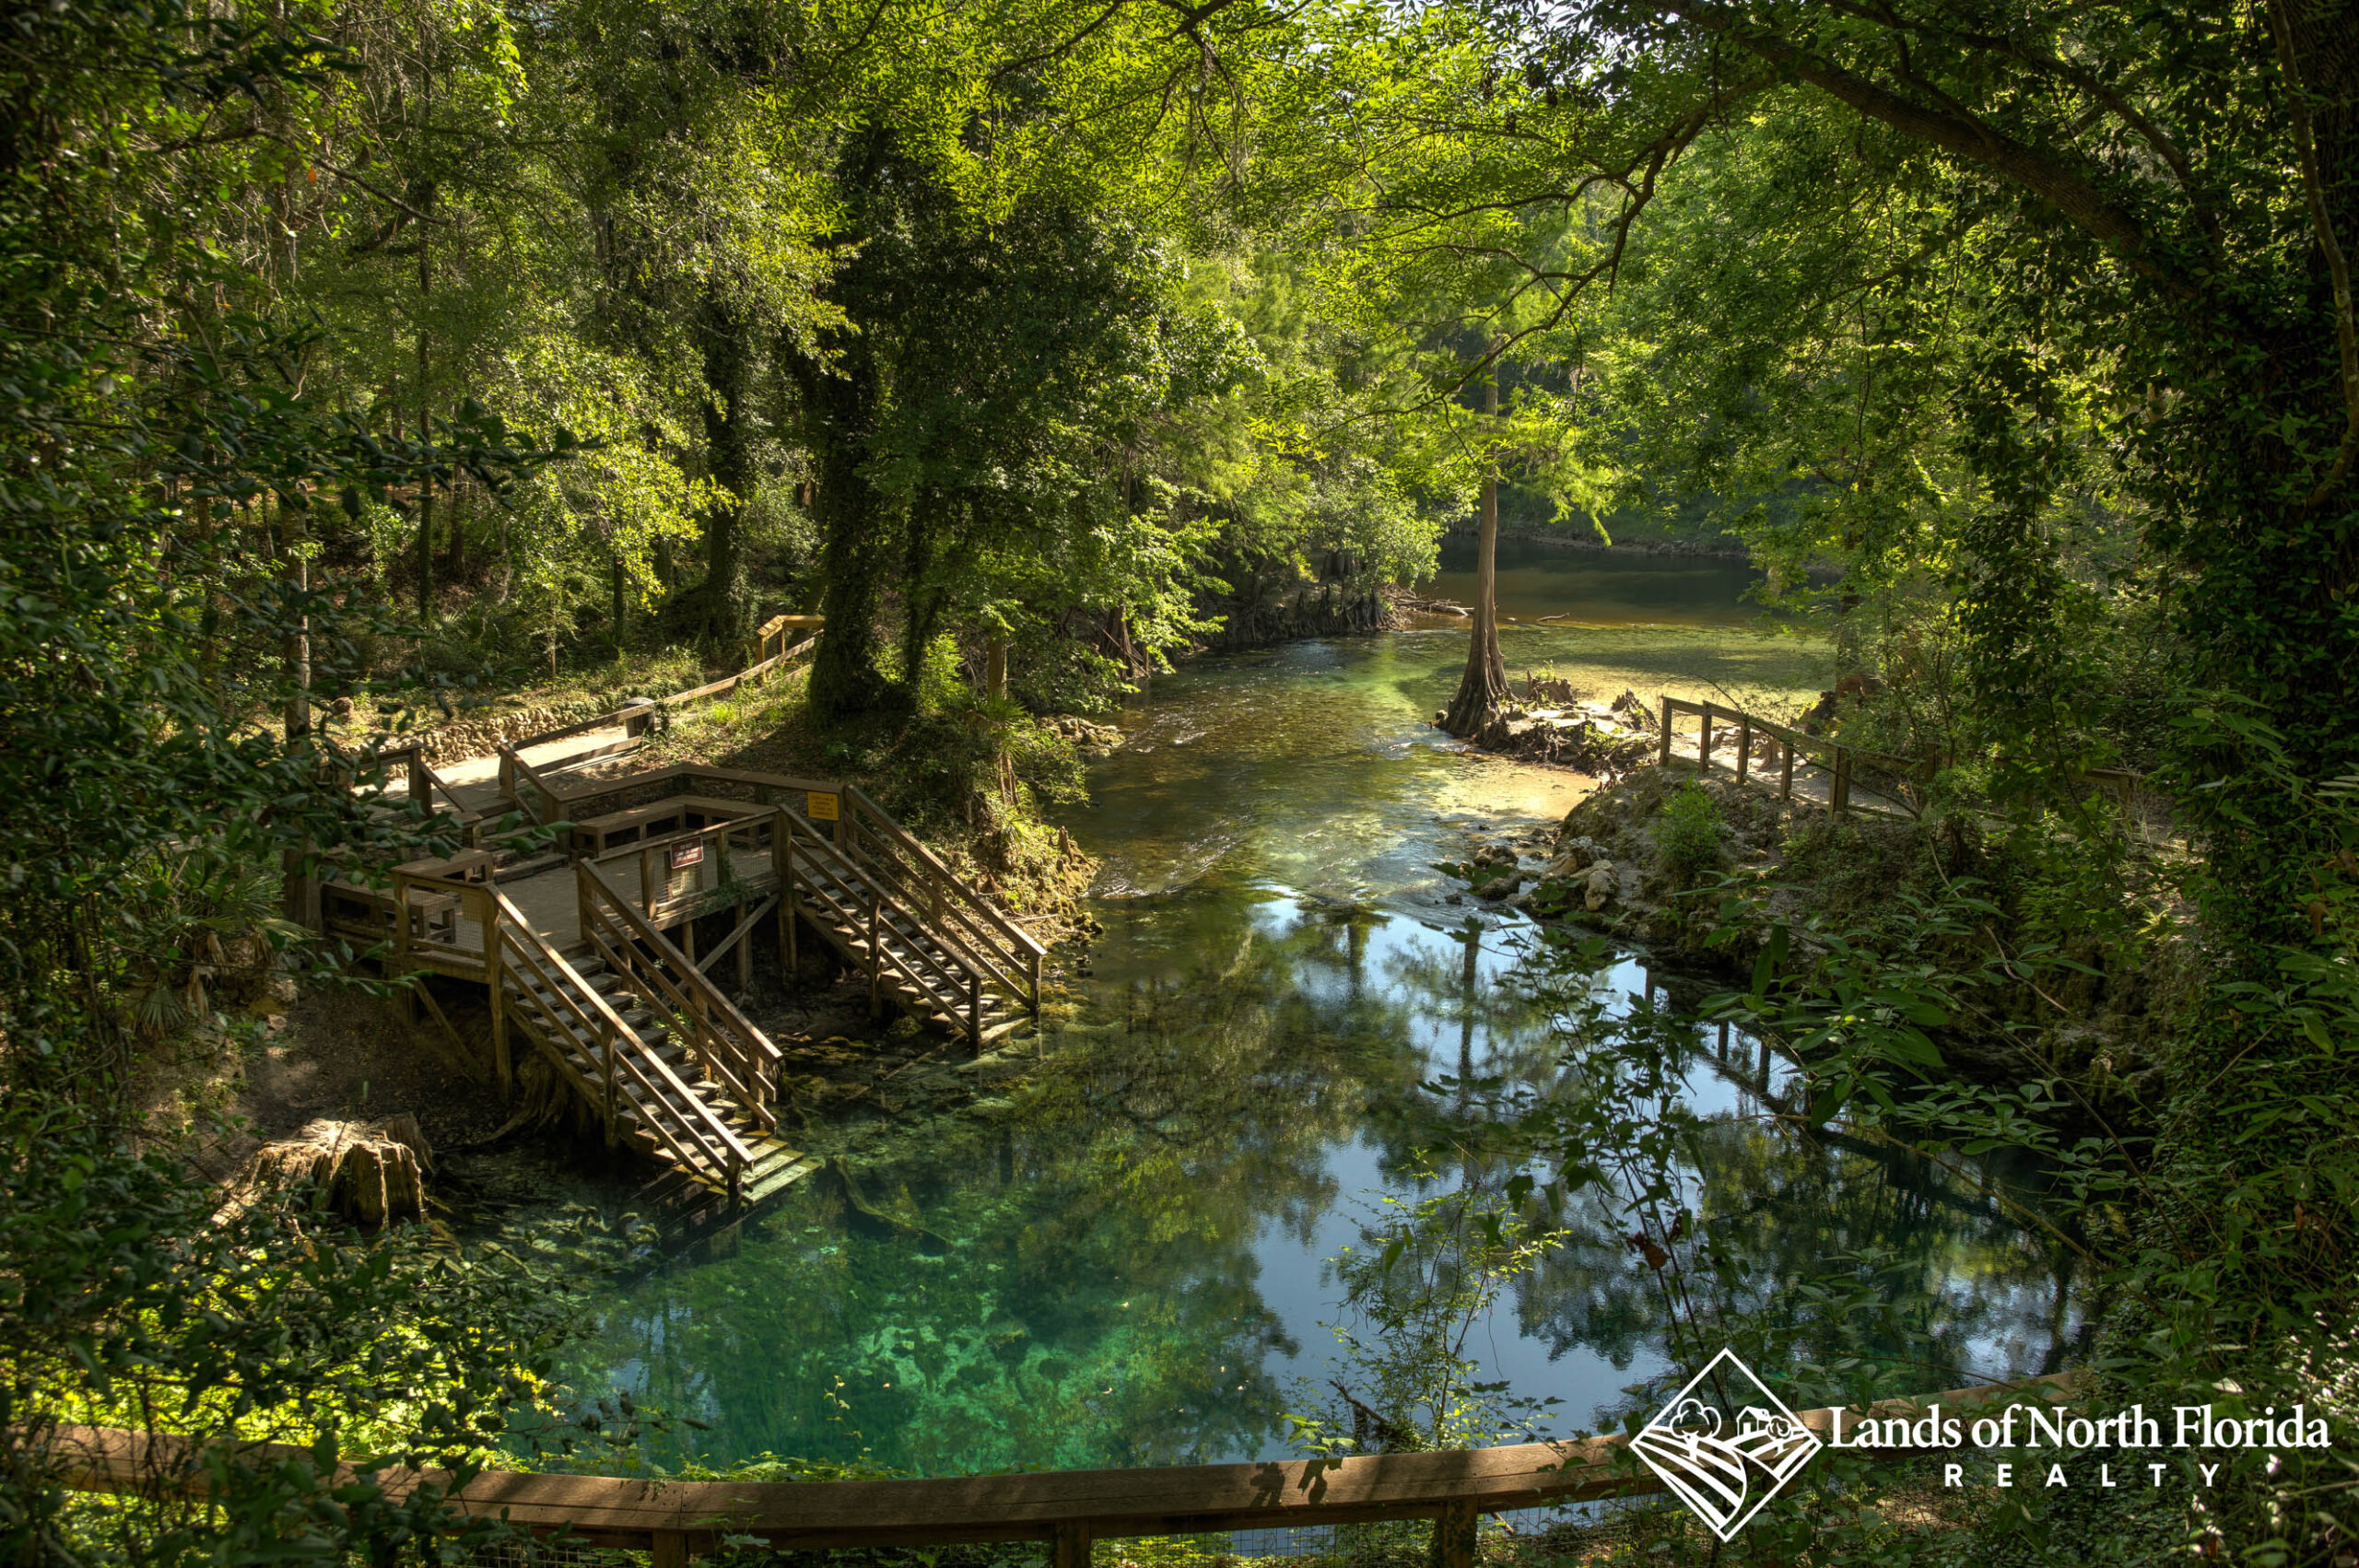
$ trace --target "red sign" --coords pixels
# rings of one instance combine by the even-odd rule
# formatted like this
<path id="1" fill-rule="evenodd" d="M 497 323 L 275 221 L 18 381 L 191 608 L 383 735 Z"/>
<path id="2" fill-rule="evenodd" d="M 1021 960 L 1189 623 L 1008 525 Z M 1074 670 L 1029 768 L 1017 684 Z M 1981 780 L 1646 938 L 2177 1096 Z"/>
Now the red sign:
<path id="1" fill-rule="evenodd" d="M 670 846 L 668 856 L 668 870 L 675 872 L 700 864 L 704 857 L 705 847 L 701 837 L 676 841 Z"/>

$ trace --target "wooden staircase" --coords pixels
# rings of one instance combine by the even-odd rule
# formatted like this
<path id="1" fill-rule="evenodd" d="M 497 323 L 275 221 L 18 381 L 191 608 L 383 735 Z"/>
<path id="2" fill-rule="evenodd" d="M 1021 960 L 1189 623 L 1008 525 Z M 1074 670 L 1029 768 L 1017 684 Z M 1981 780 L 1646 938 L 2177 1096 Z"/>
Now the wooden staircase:
<path id="1" fill-rule="evenodd" d="M 337 931 L 381 947 L 391 973 L 432 973 L 488 987 L 499 1082 L 511 1083 L 511 1027 L 549 1059 L 605 1128 L 609 1141 L 643 1151 L 730 1211 L 786 1186 L 812 1166 L 776 1136 L 780 1051 L 708 975 L 718 959 L 734 954 L 742 989 L 756 931 L 776 928 L 783 957 L 793 963 L 804 925 L 869 978 L 872 1005 L 896 1004 L 928 1024 L 968 1038 L 978 1054 L 1031 1026 L 1039 1015 L 1044 946 L 851 785 L 681 766 L 569 796 L 543 785 L 538 802 L 520 786 L 514 802 L 534 819 L 561 825 L 595 798 L 673 785 L 685 799 L 717 787 L 737 790 L 721 820 L 586 854 L 569 840 L 522 859 L 517 849 L 490 843 L 451 860 L 393 867 L 387 890 L 334 882 Z M 698 960 L 696 922 L 726 912 L 734 927 Z"/>
<path id="2" fill-rule="evenodd" d="M 832 839 L 803 813 L 781 808 L 775 841 L 780 895 L 790 915 L 806 922 L 849 963 L 870 976 L 872 1006 L 890 1000 L 929 1024 L 968 1036 L 978 1052 L 1034 1024 L 1039 1014 L 1044 947 L 901 828 L 856 787 L 844 786 Z M 797 941 L 792 918 L 788 920 L 790 945 Z"/>
<path id="3" fill-rule="evenodd" d="M 592 939 L 593 954 L 569 962 L 535 933 L 504 896 L 495 895 L 501 906 L 493 1026 L 503 1056 L 505 1028 L 513 1024 L 557 1066 L 578 1094 L 601 1114 L 610 1139 L 663 1160 L 689 1179 L 736 1202 L 757 1202 L 801 1176 L 808 1166 L 802 1154 L 775 1137 L 774 1088 L 777 1050 L 659 931 L 630 930 L 628 919 L 610 919 Z M 587 885 L 597 874 L 587 865 L 578 869 Z"/>

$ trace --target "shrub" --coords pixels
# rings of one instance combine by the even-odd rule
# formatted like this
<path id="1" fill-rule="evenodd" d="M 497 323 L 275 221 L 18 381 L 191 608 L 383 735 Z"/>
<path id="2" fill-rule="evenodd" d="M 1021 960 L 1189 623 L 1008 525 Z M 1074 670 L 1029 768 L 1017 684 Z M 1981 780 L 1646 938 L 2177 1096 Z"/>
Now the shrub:
<path id="1" fill-rule="evenodd" d="M 1673 794 L 1664 804 L 1656 822 L 1655 843 L 1661 868 L 1680 886 L 1689 885 L 1696 877 L 1719 865 L 1721 852 L 1720 838 L 1721 819 L 1719 805 L 1710 793 L 1698 785 L 1689 784 Z"/>

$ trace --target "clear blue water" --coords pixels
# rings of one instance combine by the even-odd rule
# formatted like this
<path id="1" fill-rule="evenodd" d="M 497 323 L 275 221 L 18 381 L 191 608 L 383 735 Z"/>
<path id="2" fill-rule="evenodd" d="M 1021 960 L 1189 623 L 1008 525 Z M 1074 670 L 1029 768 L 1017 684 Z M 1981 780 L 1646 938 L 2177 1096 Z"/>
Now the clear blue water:
<path id="1" fill-rule="evenodd" d="M 1425 723 L 1454 685 L 1465 634 L 1446 628 L 1289 647 L 1200 663 L 1162 680 L 1122 720 L 1133 743 L 1093 771 L 1093 801 L 1066 820 L 1101 866 L 1096 911 L 1106 928 L 1078 1008 L 1025 1074 L 898 1114 L 849 1143 L 868 1199 L 918 1227 L 889 1232 L 847 1209 L 837 1183 L 814 1179 L 713 1253 L 610 1284 L 569 1374 L 585 1392 L 614 1386 L 696 1422 L 652 1440 L 656 1458 L 722 1463 L 765 1456 L 865 1462 L 923 1474 L 1215 1460 L 1286 1453 L 1282 1412 L 1319 1403 L 1333 1364 L 1339 1287 L 1328 1264 L 1385 1193 L 1411 1196 L 1469 1174 L 1456 1151 L 1511 1085 L 1550 1094 L 1579 1069 L 1547 1014 L 1508 984 L 1526 931 L 1494 911 L 1472 944 L 1456 937 L 1471 911 L 1432 862 L 1461 857 L 1470 840 L 1550 825 L 1585 788 L 1574 776 L 1462 753 Z M 1761 1065 L 1751 1046 L 1698 1025 L 1675 1053 L 1689 1106 L 1717 1115 L 1679 1179 L 1746 1253 L 1761 1299 L 1823 1256 L 1877 1246 L 1936 1305 L 1922 1385 L 2041 1368 L 2073 1325 L 2068 1289 L 2052 1258 L 1946 1177 L 1791 1135 L 1760 1117 Z M 1562 1400 L 1555 1431 L 1590 1430 L 1626 1406 L 1628 1387 L 1667 1367 L 1662 1293 L 1602 1207 L 1573 1193 L 1569 1238 L 1476 1326 L 1470 1352 L 1521 1392 Z M 1808 646 L 1744 630 L 1743 572 L 1668 562 L 1649 593 L 1614 586 L 1652 565 L 1557 555 L 1558 600 L 1607 610 L 1581 627 L 1510 629 L 1508 659 L 1597 684 L 1813 690 L 1818 674 Z M 1599 980 L 1611 998 L 1650 990 L 1656 977 L 1626 960 Z M 1685 625 L 1599 625 L 1648 618 L 1667 596 Z M 1496 1082 L 1437 1094 L 1436 1074 Z M 610 1210 L 621 1199 L 591 1183 L 580 1196 Z"/>

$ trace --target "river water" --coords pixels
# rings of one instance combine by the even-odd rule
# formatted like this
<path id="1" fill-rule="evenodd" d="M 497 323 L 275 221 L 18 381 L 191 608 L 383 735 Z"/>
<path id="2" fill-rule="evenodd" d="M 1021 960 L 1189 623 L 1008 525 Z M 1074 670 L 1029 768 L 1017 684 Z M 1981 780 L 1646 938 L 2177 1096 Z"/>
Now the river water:
<path id="1" fill-rule="evenodd" d="M 1122 717 L 1130 744 L 1092 770 L 1092 801 L 1065 822 L 1102 866 L 1095 910 L 1105 928 L 1079 1011 L 1044 1041 L 1041 1066 L 1014 1087 L 873 1132 L 856 1153 L 864 1193 L 916 1223 L 889 1233 L 845 1209 L 834 1183 L 810 1180 L 722 1252 L 619 1280 L 598 1293 L 599 1325 L 566 1370 L 586 1393 L 612 1386 L 693 1422 L 651 1441 L 659 1462 L 790 1458 L 873 1464 L 920 1474 L 1204 1461 L 1287 1453 L 1283 1412 L 1329 1405 L 1341 1291 L 1330 1264 L 1387 1196 L 1410 1199 L 1483 1176 L 1458 1148 L 1502 1094 L 1555 1092 L 1577 1060 L 1545 1004 L 1511 981 L 1530 934 L 1511 916 L 1465 904 L 1433 862 L 1462 857 L 1470 842 L 1546 827 L 1587 788 L 1577 776 L 1462 752 L 1426 722 L 1454 686 L 1466 634 L 1436 626 L 1207 660 L 1162 679 Z M 1764 1082 L 1753 1047 L 1695 1025 L 1674 1046 L 1687 1106 L 1711 1117 L 1678 1176 L 1689 1199 L 1744 1257 L 1759 1297 L 1837 1254 L 1878 1253 L 1892 1294 L 1910 1298 L 1931 1340 L 1906 1350 L 1924 1388 L 2051 1365 L 2076 1318 L 2055 1259 L 1948 1177 L 1786 1133 L 1757 1117 Z M 1757 628 L 1743 565 L 1510 550 L 1501 585 L 1510 670 L 1551 670 L 1595 691 L 1806 697 L 1822 675 L 1809 643 Z M 1606 1211 L 1576 1194 L 1567 1239 L 1472 1327 L 1468 1353 L 1523 1395 L 1558 1399 L 1557 1433 L 1607 1424 L 1667 1365 L 1663 1293 Z M 1616 1009 L 1658 979 L 1632 958 L 1596 977 Z M 1471 597 L 1461 558 L 1446 552 L 1438 592 Z"/>

